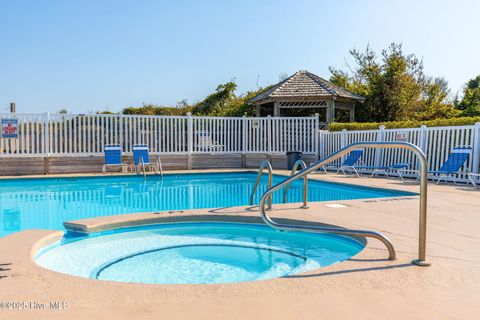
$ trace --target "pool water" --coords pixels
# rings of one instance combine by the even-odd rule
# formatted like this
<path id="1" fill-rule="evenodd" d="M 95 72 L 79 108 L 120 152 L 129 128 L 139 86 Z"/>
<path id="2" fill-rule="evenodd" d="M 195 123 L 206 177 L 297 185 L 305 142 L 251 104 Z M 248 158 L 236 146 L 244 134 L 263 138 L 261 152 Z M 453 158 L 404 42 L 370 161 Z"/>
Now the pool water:
<path id="1" fill-rule="evenodd" d="M 80 238 L 69 238 L 68 235 L 59 242 L 43 249 L 35 258 L 36 263 L 46 268 L 59 272 L 86 278 L 113 281 L 154 284 L 203 284 L 254 281 L 289 276 L 317 269 L 352 257 L 364 248 L 364 244 L 356 239 L 344 236 L 298 232 L 280 232 L 263 225 L 232 223 L 176 223 L 111 231 Z"/>
<path id="2" fill-rule="evenodd" d="M 63 221 L 129 213 L 207 208 L 218 208 L 247 205 L 257 176 L 256 172 L 238 172 L 236 173 L 210 173 L 168 174 L 163 177 L 157 176 L 148 176 L 146 180 L 139 176 L 119 176 L 64 178 L 11 179 L 0 180 L 0 237 L 19 231 L 29 229 L 44 229 L 63 230 Z M 370 188 L 352 185 L 309 180 L 309 201 L 322 201 L 388 197 L 411 195 L 413 193 L 384 189 Z M 287 202 L 302 202 L 302 181 L 295 181 L 288 193 Z M 267 187 L 267 175 L 263 176 L 255 198 L 255 204 Z M 282 203 L 282 192 L 277 192 L 272 199 L 274 203 Z M 273 179 L 274 184 L 284 180 L 285 176 L 275 175 Z"/>

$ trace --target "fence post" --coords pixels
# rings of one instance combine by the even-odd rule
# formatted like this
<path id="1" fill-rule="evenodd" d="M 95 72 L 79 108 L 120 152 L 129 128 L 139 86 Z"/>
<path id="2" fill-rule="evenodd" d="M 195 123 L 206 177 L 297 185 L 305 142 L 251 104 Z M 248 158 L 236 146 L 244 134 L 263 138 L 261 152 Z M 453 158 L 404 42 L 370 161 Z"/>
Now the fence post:
<path id="1" fill-rule="evenodd" d="M 381 149 L 376 149 L 375 154 L 374 166 L 380 166 L 382 158 L 383 152 L 383 150 Z M 385 127 L 384 125 L 380 125 L 379 128 L 379 130 L 377 134 L 377 142 L 383 142 L 385 138 Z"/>
<path id="2" fill-rule="evenodd" d="M 120 113 L 119 118 L 119 143 L 123 151 L 125 146 L 123 144 L 124 139 L 123 138 L 123 115 L 124 114 Z"/>
<path id="3" fill-rule="evenodd" d="M 346 145 L 346 139 L 347 131 L 346 129 L 342 129 L 341 134 L 340 147 L 341 149 L 345 147 Z"/>
<path id="4" fill-rule="evenodd" d="M 473 163 L 472 161 L 473 165 L 472 172 L 477 174 L 479 173 L 480 161 L 480 122 L 476 122 L 475 124 L 474 131 L 474 143 L 472 147 Z"/>
<path id="5" fill-rule="evenodd" d="M 315 117 L 314 128 L 314 151 L 316 155 L 316 160 L 318 161 L 320 158 L 320 154 L 319 137 L 320 133 L 319 126 L 319 114 L 317 113 L 313 116 Z"/>
<path id="6" fill-rule="evenodd" d="M 46 114 L 46 124 L 44 127 L 44 146 L 45 150 L 44 167 L 45 174 L 48 175 L 49 173 L 49 164 L 50 144 L 50 115 L 48 111 Z"/>
<path id="7" fill-rule="evenodd" d="M 324 158 L 326 154 L 326 150 L 325 143 L 326 136 L 330 134 L 330 132 L 322 130 L 319 129 L 317 134 L 318 136 L 318 158 L 317 160 L 323 159 Z"/>
<path id="8" fill-rule="evenodd" d="M 342 148 L 346 147 L 347 134 L 347 130 L 343 128 L 340 134 L 340 149 L 344 149 Z M 342 156 L 341 159 L 342 163 L 344 161 L 345 157 L 346 156 Z"/>
<path id="9" fill-rule="evenodd" d="M 192 162 L 193 142 L 193 122 L 192 117 L 190 112 L 188 113 L 187 114 L 187 167 L 189 170 L 192 169 Z"/>
<path id="10" fill-rule="evenodd" d="M 426 144 L 427 134 L 427 126 L 425 125 L 421 125 L 419 135 L 419 143 L 418 147 L 426 154 L 427 142 Z M 417 168 L 421 167 L 420 166 L 420 160 L 417 160 Z M 428 159 L 428 154 L 427 157 Z"/>
<path id="11" fill-rule="evenodd" d="M 44 143 L 46 157 L 48 157 L 50 152 L 50 114 L 48 111 L 46 114 L 45 128 Z"/>
<path id="12" fill-rule="evenodd" d="M 248 149 L 247 146 L 247 123 L 248 123 L 247 119 L 245 115 L 243 115 L 242 120 L 242 168 L 246 168 L 246 153 Z"/>
<path id="13" fill-rule="evenodd" d="M 426 138 L 427 126 L 425 125 L 421 125 L 420 130 L 419 143 L 419 147 L 425 154 L 426 150 Z"/>
<path id="14" fill-rule="evenodd" d="M 272 143 L 271 142 L 272 138 L 271 127 L 272 129 L 271 122 L 272 122 L 271 115 L 268 115 L 267 118 L 267 146 L 268 150 L 267 155 L 270 156 L 271 154 L 272 147 Z"/>

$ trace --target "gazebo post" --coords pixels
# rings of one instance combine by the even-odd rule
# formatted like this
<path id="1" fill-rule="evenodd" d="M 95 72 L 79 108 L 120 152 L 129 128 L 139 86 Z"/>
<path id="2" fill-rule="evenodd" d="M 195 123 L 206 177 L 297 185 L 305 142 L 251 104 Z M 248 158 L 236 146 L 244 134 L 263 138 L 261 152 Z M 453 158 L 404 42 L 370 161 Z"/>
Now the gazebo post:
<path id="1" fill-rule="evenodd" d="M 280 111 L 279 102 L 277 101 L 275 102 L 274 103 L 274 111 L 273 109 L 274 113 L 273 116 L 275 117 L 279 117 L 280 115 Z"/>
<path id="2" fill-rule="evenodd" d="M 334 122 L 335 112 L 334 100 L 333 99 L 327 101 L 326 116 L 326 120 L 327 124 Z"/>

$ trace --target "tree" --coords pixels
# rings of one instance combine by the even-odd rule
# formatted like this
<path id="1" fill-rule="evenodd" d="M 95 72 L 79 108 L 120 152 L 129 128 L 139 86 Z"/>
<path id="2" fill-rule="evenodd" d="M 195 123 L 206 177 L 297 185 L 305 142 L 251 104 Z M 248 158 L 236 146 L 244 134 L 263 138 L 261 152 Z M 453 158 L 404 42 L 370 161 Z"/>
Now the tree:
<path id="1" fill-rule="evenodd" d="M 218 86 L 215 92 L 209 95 L 203 100 L 195 104 L 192 108 L 192 114 L 197 115 L 220 116 L 241 116 L 245 115 L 250 116 L 255 116 L 255 108 L 251 105 L 247 101 L 270 87 L 264 88 L 260 88 L 254 91 L 250 91 L 242 95 L 238 96 L 235 93 L 237 86 L 234 82 L 227 82 L 229 83 L 222 84 Z"/>
<path id="2" fill-rule="evenodd" d="M 127 107 L 122 110 L 122 114 L 163 115 L 185 115 L 189 112 L 194 115 L 205 116 L 242 116 L 244 115 L 251 116 L 255 115 L 255 109 L 252 105 L 248 104 L 248 100 L 263 91 L 269 88 L 261 88 L 255 91 L 250 91 L 245 94 L 237 96 L 235 93 L 237 85 L 231 81 L 224 84 L 220 84 L 214 92 L 201 101 L 190 106 L 185 99 L 177 103 L 176 107 L 160 106 L 152 104 L 144 104 L 140 107 Z"/>
<path id="3" fill-rule="evenodd" d="M 463 90 L 463 96 L 460 102 L 456 103 L 457 109 L 461 110 L 462 116 L 480 116 L 480 74 L 477 77 L 468 81 L 465 86 Z"/>
<path id="4" fill-rule="evenodd" d="M 422 97 L 419 103 L 417 113 L 412 118 L 416 120 L 426 120 L 452 118 L 460 115 L 459 111 L 454 108 L 454 104 L 449 101 L 449 95 L 448 82 L 442 78 L 436 78 L 434 79 L 430 78 L 425 81 L 422 92 Z"/>
<path id="5" fill-rule="evenodd" d="M 227 82 L 226 84 L 222 84 L 218 86 L 215 92 L 209 95 L 203 100 L 195 104 L 192 109 L 192 113 L 196 115 L 206 115 L 219 116 L 224 115 L 229 112 L 227 109 L 231 108 L 234 101 L 236 97 L 234 92 L 238 86 L 233 82 Z"/>
<path id="6" fill-rule="evenodd" d="M 286 73 L 284 72 L 280 74 L 278 78 L 279 78 L 279 82 L 286 80 L 288 77 L 289 79 L 289 75 Z"/>
<path id="7" fill-rule="evenodd" d="M 185 108 L 189 107 L 187 100 L 188 99 L 182 99 L 181 101 L 177 102 L 176 106 L 178 109 Z"/>
<path id="8" fill-rule="evenodd" d="M 449 101 L 449 91 L 447 82 L 440 78 L 433 79 L 426 76 L 423 71 L 423 61 L 419 59 L 413 54 L 404 54 L 401 44 L 392 43 L 387 49 L 382 50 L 380 60 L 377 55 L 368 45 L 364 52 L 355 49 L 349 50 L 354 62 L 354 68 L 347 64 L 350 73 L 330 67 L 331 76 L 330 81 L 364 97 L 365 101 L 356 108 L 356 117 L 358 121 L 379 122 L 417 119 L 426 120 L 422 118 L 450 116 L 455 113 L 453 106 Z"/>

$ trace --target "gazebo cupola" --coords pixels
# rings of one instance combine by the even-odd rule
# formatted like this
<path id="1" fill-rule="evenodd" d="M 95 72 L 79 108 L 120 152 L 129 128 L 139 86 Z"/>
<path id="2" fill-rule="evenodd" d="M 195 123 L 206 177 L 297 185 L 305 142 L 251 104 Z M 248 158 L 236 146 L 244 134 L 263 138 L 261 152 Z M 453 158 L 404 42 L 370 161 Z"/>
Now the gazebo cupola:
<path id="1" fill-rule="evenodd" d="M 249 100 L 256 108 L 256 116 L 263 116 L 269 115 L 278 116 L 282 116 L 282 110 L 289 109 L 316 109 L 315 112 L 321 114 L 321 119 L 327 124 L 335 121 L 336 110 L 346 110 L 349 114 L 348 118 L 351 123 L 355 120 L 355 105 L 359 102 L 363 102 L 364 98 L 349 91 L 305 70 L 302 70 L 289 77 Z"/>

